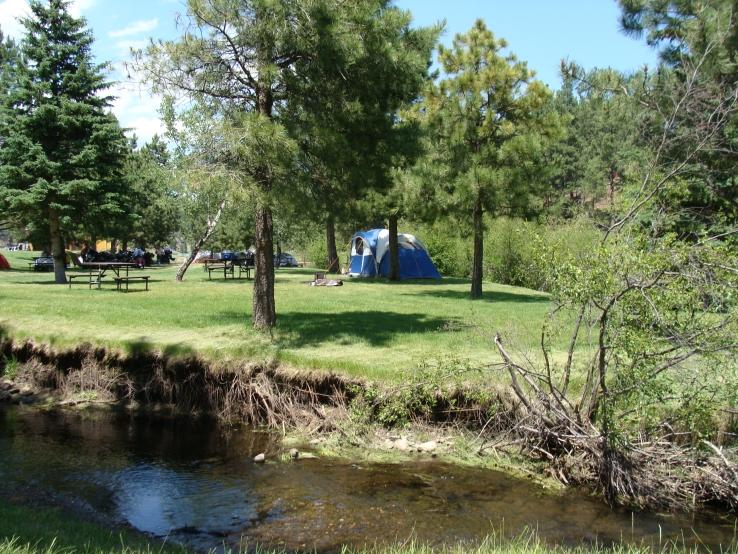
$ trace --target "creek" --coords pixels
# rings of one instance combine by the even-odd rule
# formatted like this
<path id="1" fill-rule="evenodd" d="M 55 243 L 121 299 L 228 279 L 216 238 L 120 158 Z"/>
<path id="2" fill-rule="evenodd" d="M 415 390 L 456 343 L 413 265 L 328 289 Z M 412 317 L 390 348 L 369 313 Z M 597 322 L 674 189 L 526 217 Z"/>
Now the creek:
<path id="1" fill-rule="evenodd" d="M 343 545 L 359 546 L 399 542 L 411 537 L 432 544 L 474 543 L 493 531 L 514 535 L 533 528 L 547 543 L 568 545 L 607 544 L 622 541 L 658 545 L 672 539 L 689 546 L 698 543 L 714 547 L 731 543 L 735 536 L 736 519 L 632 512 L 613 509 L 580 491 L 550 492 L 533 483 L 491 470 L 458 466 L 430 459 L 401 463 L 368 463 L 329 458 L 287 461 L 277 435 L 248 428 L 233 429 L 206 420 L 113 412 L 44 411 L 10 406 L 0 408 L 0 479 L 9 486 L 32 487 L 75 499 L 117 522 L 200 549 L 260 544 L 291 549 L 337 550 Z M 267 452 L 266 464 L 253 463 L 254 454 Z"/>

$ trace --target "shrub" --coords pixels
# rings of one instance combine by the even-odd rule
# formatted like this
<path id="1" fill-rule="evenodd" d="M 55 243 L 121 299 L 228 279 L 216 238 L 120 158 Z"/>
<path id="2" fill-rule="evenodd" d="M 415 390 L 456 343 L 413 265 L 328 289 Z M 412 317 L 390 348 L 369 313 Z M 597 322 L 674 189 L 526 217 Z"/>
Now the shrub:
<path id="1" fill-rule="evenodd" d="M 442 276 L 466 277 L 470 275 L 471 261 L 470 242 L 464 239 L 448 224 L 436 224 L 438 225 L 418 227 L 417 237 L 426 245 L 430 256 Z"/>
<path id="2" fill-rule="evenodd" d="M 327 248 L 325 239 L 323 237 L 319 237 L 310 242 L 307 247 L 307 257 L 310 264 L 314 267 L 320 269 L 327 269 Z"/>

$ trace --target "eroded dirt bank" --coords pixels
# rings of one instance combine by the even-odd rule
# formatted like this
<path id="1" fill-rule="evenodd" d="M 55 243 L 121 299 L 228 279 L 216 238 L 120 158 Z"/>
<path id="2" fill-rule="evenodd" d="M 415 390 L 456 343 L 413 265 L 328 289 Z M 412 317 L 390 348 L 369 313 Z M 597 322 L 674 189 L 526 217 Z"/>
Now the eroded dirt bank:
<path id="1" fill-rule="evenodd" d="M 240 364 L 219 365 L 197 357 L 174 357 L 151 351 L 124 354 L 85 344 L 69 350 L 5 338 L 0 343 L 0 370 L 4 384 L 0 386 L 0 401 L 19 403 L 45 403 L 49 405 L 83 405 L 110 404 L 133 409 L 147 409 L 213 416 L 224 421 L 262 425 L 297 434 L 338 453 L 371 458 L 379 451 L 388 454 L 447 455 L 453 459 L 552 478 L 568 486 L 584 486 L 606 497 L 611 502 L 639 508 L 696 511 L 709 508 L 733 513 L 738 505 L 738 469 L 730 454 L 717 449 L 715 455 L 669 443 L 657 446 L 662 449 L 645 457 L 635 451 L 600 449 L 600 441 L 594 441 L 556 457 L 525 441 L 524 429 L 531 417 L 506 386 L 466 387 L 422 377 L 392 388 L 323 371 L 302 371 L 274 365 Z M 608 496 L 606 488 L 612 476 L 606 473 L 616 455 L 618 477 L 628 484 L 617 498 Z M 666 467 L 663 460 L 677 460 Z M 690 502 L 672 501 L 689 497 Z"/>

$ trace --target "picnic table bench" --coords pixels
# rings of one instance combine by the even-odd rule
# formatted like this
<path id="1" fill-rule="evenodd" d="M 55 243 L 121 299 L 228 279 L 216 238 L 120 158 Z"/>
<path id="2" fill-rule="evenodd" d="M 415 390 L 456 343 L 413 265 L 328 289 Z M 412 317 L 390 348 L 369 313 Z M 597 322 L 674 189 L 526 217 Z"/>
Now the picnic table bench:
<path id="1" fill-rule="evenodd" d="M 227 279 L 229 274 L 232 278 L 236 278 L 235 273 L 235 269 L 238 269 L 238 278 L 240 279 L 243 273 L 245 273 L 247 279 L 251 279 L 251 267 L 247 265 L 236 262 L 228 261 L 224 261 L 217 263 L 209 260 L 205 267 L 208 272 L 208 278 L 212 279 L 212 271 L 221 272 L 222 270 L 224 279 Z"/>
<path id="2" fill-rule="evenodd" d="M 137 267 L 137 264 L 126 262 L 86 262 L 79 265 L 85 271 L 67 276 L 70 289 L 75 279 L 78 279 L 84 282 L 86 278 L 90 289 L 94 283 L 100 290 L 103 278 L 108 270 L 112 271 L 115 275 L 114 279 L 120 291 L 120 286 L 117 280 L 123 278 L 121 274 L 125 271 L 125 278 L 129 278 L 128 273 L 130 268 Z M 148 291 L 148 276 L 146 276 L 146 289 Z"/>
<path id="3" fill-rule="evenodd" d="M 85 273 L 80 273 L 68 275 L 68 282 L 70 290 L 74 279 L 79 279 L 83 281 L 86 279 L 88 280 L 89 288 L 91 289 L 93 284 L 96 284 L 100 289 L 100 281 L 99 276 L 97 272 L 90 271 Z"/>
<path id="4" fill-rule="evenodd" d="M 145 275 L 136 275 L 132 276 L 116 277 L 114 279 L 118 291 L 123 291 L 122 287 L 125 283 L 125 292 L 129 292 L 129 284 L 132 282 L 143 282 L 145 285 L 145 290 L 148 291 L 148 283 L 151 276 Z"/>

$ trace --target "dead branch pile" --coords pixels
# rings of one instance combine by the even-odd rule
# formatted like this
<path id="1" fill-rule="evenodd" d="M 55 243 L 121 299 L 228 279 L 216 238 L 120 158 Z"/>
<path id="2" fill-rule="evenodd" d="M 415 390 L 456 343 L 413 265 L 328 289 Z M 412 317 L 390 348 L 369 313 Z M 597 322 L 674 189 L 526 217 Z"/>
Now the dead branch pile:
<path id="1" fill-rule="evenodd" d="M 534 372 L 513 362 L 497 335 L 495 342 L 509 372 L 513 389 L 525 408 L 525 413 L 506 434 L 506 444 L 515 444 L 532 455 L 547 462 L 552 476 L 567 485 L 577 484 L 593 488 L 613 504 L 622 504 L 640 508 L 677 510 L 694 509 L 712 505 L 738 512 L 738 465 L 724 450 L 705 440 L 697 447 L 687 448 L 665 439 L 641 438 L 638 442 L 616 441 L 608 437 L 607 432 L 598 428 L 552 386 L 548 391 L 540 385 Z M 486 444 L 487 448 L 505 446 L 499 440 Z"/>

